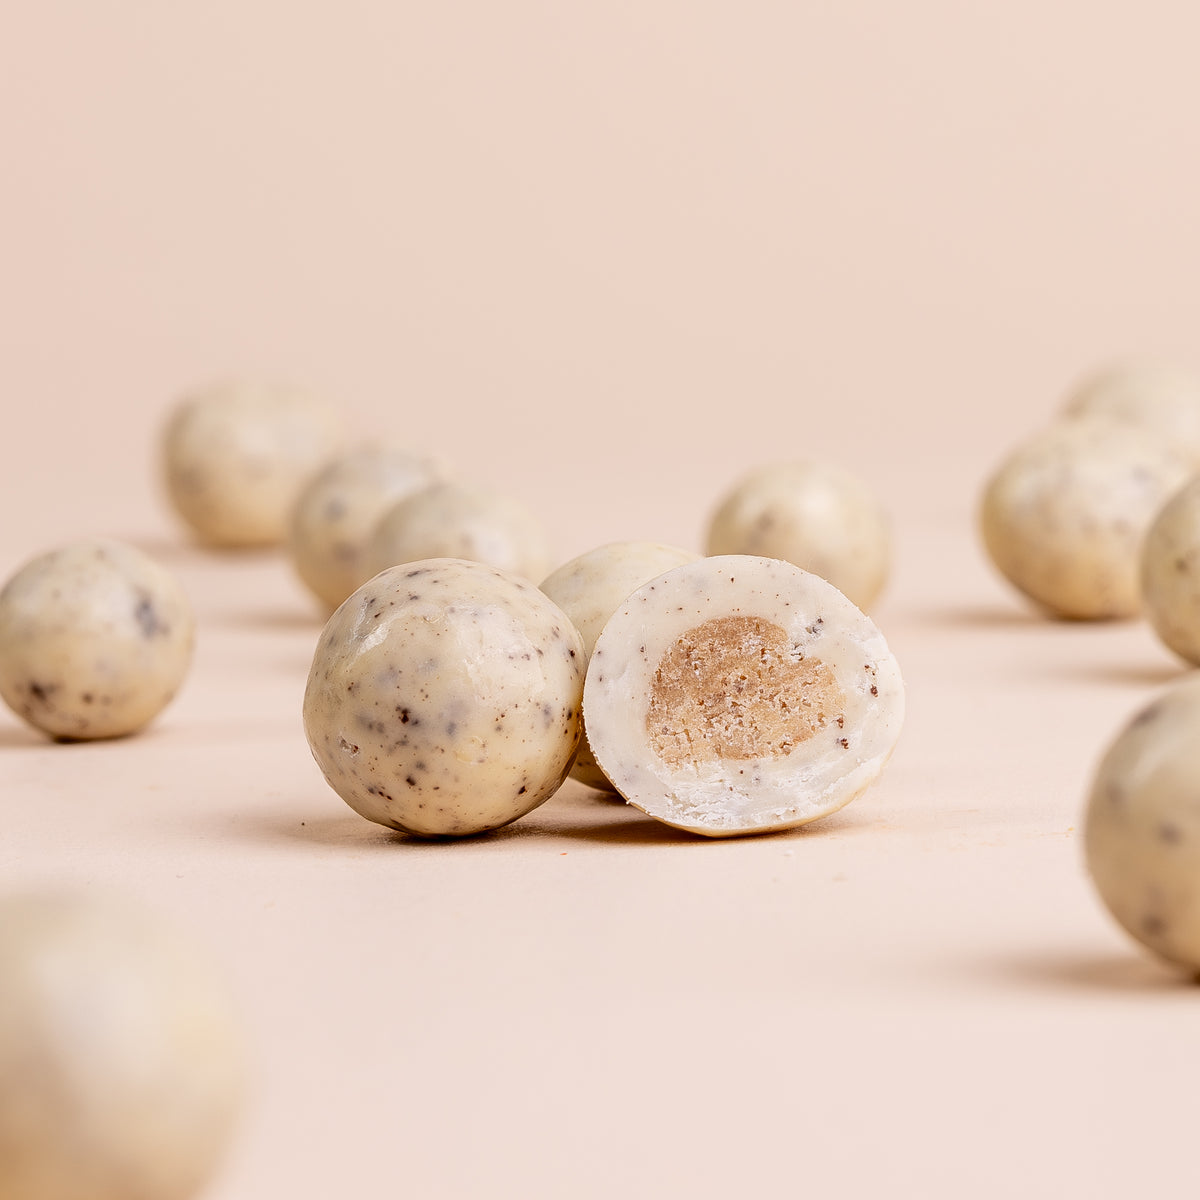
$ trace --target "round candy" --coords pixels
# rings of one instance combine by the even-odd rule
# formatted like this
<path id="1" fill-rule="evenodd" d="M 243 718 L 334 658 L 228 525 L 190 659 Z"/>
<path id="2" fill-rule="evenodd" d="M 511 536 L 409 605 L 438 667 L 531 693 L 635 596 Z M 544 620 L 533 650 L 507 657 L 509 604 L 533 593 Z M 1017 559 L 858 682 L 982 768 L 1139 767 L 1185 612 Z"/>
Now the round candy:
<path id="1" fill-rule="evenodd" d="M 296 501 L 289 523 L 288 550 L 299 577 L 331 611 L 375 572 L 367 563 L 367 550 L 370 537 L 383 514 L 401 499 L 431 485 L 444 474 L 440 466 L 429 459 L 396 447 L 375 445 L 361 447 L 337 457 L 307 482 Z"/>
<path id="2" fill-rule="evenodd" d="M 867 609 L 876 601 L 886 581 L 891 559 L 889 522 L 879 502 L 863 482 L 846 471 L 833 466 L 807 462 L 786 462 L 760 467 L 743 478 L 723 499 L 711 519 L 706 542 L 707 555 L 744 554 L 783 559 L 825 578 L 861 608 Z"/>
<path id="3" fill-rule="evenodd" d="M 876 626 L 830 583 L 785 561 L 748 556 L 719 556 L 676 567 L 636 590 L 607 622 L 595 645 L 586 677 L 584 707 L 591 747 L 601 769 L 628 801 L 668 825 L 712 836 L 765 832 L 800 825 L 831 813 L 857 796 L 879 775 L 899 735 L 904 709 L 904 690 L 898 666 Z"/>
<path id="4" fill-rule="evenodd" d="M 206 961 L 175 930 L 122 903 L 69 894 L 49 893 L 9 897 L 0 902 L 0 1191 L 5 1200 L 183 1200 L 195 1196 L 212 1173 L 228 1141 L 240 1106 L 244 1070 L 241 1044 L 227 991 Z"/>
<path id="5" fill-rule="evenodd" d="M 1087 802 L 1084 835 L 1087 868 L 1103 902 L 1127 932 L 1162 958 L 1200 972 L 1200 680 L 1192 678 L 1174 687 L 1141 711 L 1116 738 L 1099 764 Z"/>
<path id="6" fill-rule="evenodd" d="M 289 515 L 304 482 L 341 446 L 342 425 L 339 415 L 327 404 L 294 389 L 241 383 L 212 387 L 177 404 L 165 428 L 162 449 L 168 495 L 177 512 L 202 541 L 217 547 L 268 546 L 283 542 Z"/>
<path id="7" fill-rule="evenodd" d="M 543 581 L 541 588 L 567 615 L 582 637 L 587 661 L 605 623 L 635 589 L 671 568 L 697 559 L 697 554 L 674 547 L 645 541 L 625 541 L 602 545 L 564 564 Z M 597 764 L 588 744 L 586 722 L 571 777 L 593 788 L 612 791 L 614 787 Z"/>
<path id="8" fill-rule="evenodd" d="M 315 652 L 304 700 L 304 725 L 312 752 L 332 788 L 358 813 L 375 822 L 420 836 L 467 835 L 497 828 L 531 811 L 554 793 L 568 773 L 579 739 L 583 668 L 583 641 L 563 612 L 529 581 L 478 562 L 437 558 L 401 565 L 383 571 L 347 599 L 328 621 Z"/>
<path id="9" fill-rule="evenodd" d="M 1169 440 L 1174 447 L 1200 466 L 1200 375 L 1171 364 L 1148 362 L 1126 362 L 1110 366 L 1085 379 L 1067 399 L 1062 413 L 1068 417 L 1104 416 L 1146 428 Z"/>
<path id="10" fill-rule="evenodd" d="M 442 482 L 412 494 L 390 508 L 381 519 L 372 536 L 368 558 L 375 572 L 400 563 L 438 557 L 451 557 L 481 562 L 535 581 L 542 579 L 549 569 L 549 547 L 541 522 L 525 505 L 511 497 L 488 489 L 462 483 Z"/>
<path id="11" fill-rule="evenodd" d="M 187 598 L 173 575 L 143 552 L 118 541 L 94 540 L 73 544 L 40 556 L 19 569 L 0 592 L 0 695 L 17 714 L 40 730 L 61 739 L 97 739 L 133 733 L 147 724 L 173 698 L 190 665 L 195 625 Z"/>
<path id="12" fill-rule="evenodd" d="M 1009 456 L 985 487 L 980 516 L 984 544 L 995 565 L 1010 582 L 1052 615 L 1078 619 L 1120 618 L 1137 614 L 1141 603 L 1139 566 L 1142 538 L 1161 505 L 1186 480 L 1191 470 L 1188 461 L 1150 432 L 1112 420 L 1093 418 L 1059 422 L 1037 434 Z"/>
<path id="13" fill-rule="evenodd" d="M 1200 477 L 1190 481 L 1167 502 L 1152 522 L 1143 542 L 1141 561 L 1141 579 L 1146 615 L 1162 642 L 1192 665 L 1200 665 Z"/>

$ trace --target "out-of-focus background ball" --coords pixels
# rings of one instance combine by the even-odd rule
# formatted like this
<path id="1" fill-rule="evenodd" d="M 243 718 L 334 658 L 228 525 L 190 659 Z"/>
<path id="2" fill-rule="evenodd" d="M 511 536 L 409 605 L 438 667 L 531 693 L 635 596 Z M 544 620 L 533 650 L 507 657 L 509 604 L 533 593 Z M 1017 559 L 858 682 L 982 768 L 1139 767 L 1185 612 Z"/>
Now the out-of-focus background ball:
<path id="1" fill-rule="evenodd" d="M 136 547 L 112 540 L 89 540 L 68 545 L 37 557 L 18 570 L 0 593 L 0 696 L 29 724 L 57 738 L 91 739 L 134 733 L 152 720 L 176 694 L 191 662 L 195 624 L 189 601 L 174 574 Z"/>
<path id="2" fill-rule="evenodd" d="M 840 467 L 817 462 L 789 462 L 762 466 L 748 473 L 723 497 L 709 523 L 706 540 L 707 555 L 746 554 L 786 560 L 827 580 L 864 611 L 875 603 L 885 584 L 892 560 L 889 522 L 882 505 L 865 483 Z"/>
<path id="3" fill-rule="evenodd" d="M 179 515 L 201 541 L 217 548 L 278 545 L 285 537 L 288 518 L 302 485 L 343 444 L 342 416 L 328 403 L 295 388 L 246 382 L 215 385 L 183 399 L 173 409 L 165 427 L 162 445 L 164 477 L 169 499 Z"/>
<path id="4" fill-rule="evenodd" d="M 211 1176 L 230 1138 L 242 1101 L 244 1069 L 242 1044 L 227 988 L 209 963 L 180 931 L 126 902 L 65 892 L 13 895 L 0 900 L 0 1197 L 16 1200 L 189 1200 Z"/>

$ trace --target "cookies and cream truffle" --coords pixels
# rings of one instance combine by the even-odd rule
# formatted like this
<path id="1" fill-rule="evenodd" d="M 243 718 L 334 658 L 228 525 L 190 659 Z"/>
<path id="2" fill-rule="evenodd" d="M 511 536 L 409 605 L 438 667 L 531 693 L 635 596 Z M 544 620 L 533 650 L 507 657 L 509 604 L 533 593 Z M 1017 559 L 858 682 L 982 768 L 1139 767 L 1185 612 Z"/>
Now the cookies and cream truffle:
<path id="1" fill-rule="evenodd" d="M 295 571 L 312 593 L 331 611 L 375 572 L 374 563 L 368 561 L 368 547 L 376 525 L 387 510 L 404 498 L 442 479 L 445 470 L 434 460 L 396 446 L 377 444 L 360 446 L 333 459 L 304 485 L 290 515 L 287 546 Z"/>
<path id="2" fill-rule="evenodd" d="M 1200 468 L 1200 374 L 1180 366 L 1163 362 L 1130 360 L 1104 367 L 1083 380 L 1068 397 L 1062 410 L 1067 418 L 1103 416 L 1145 428 L 1165 438 L 1196 466 Z"/>
<path id="3" fill-rule="evenodd" d="M 272 546 L 284 541 L 289 515 L 303 484 L 341 446 L 343 434 L 341 416 L 327 403 L 293 388 L 239 382 L 214 386 L 183 399 L 173 410 L 163 433 L 162 450 L 165 483 L 172 506 L 200 540 L 214 547 Z"/>
<path id="4" fill-rule="evenodd" d="M 437 558 L 403 564 L 385 570 L 351 595 L 329 619 L 315 652 L 304 699 L 303 719 L 311 750 L 331 787 L 359 814 L 377 823 L 422 836 L 461 836 L 498 828 L 531 811 L 554 793 L 568 773 L 579 739 L 584 660 L 582 639 L 563 612 L 529 581 L 479 562 Z"/>
<path id="5" fill-rule="evenodd" d="M 30 561 L 11 578 L 0 593 L 0 696 L 26 722 L 59 739 L 97 739 L 129 734 L 141 729 L 174 697 L 190 666 L 194 637 L 194 619 L 181 585 L 167 569 L 135 547 L 111 540 L 88 540 L 51 551 Z"/>
<path id="6" fill-rule="evenodd" d="M 830 583 L 783 560 L 734 555 L 707 558 L 672 569 L 636 590 L 607 622 L 594 647 L 586 678 L 584 708 L 591 748 L 601 769 L 628 801 L 667 824 L 711 836 L 766 832 L 797 826 L 831 813 L 857 796 L 879 775 L 899 735 L 904 709 L 904 690 L 898 666 L 876 626 Z"/>
<path id="7" fill-rule="evenodd" d="M 125 901 L 59 891 L 12 894 L 0 902 L 0 1193 L 7 1200 L 190 1200 L 198 1194 L 218 1164 L 240 1112 L 245 1071 L 242 1038 L 227 987 L 207 959 L 177 929 Z"/>
<path id="8" fill-rule="evenodd" d="M 382 516 L 372 536 L 367 558 L 375 572 L 396 564 L 428 558 L 451 557 L 481 562 L 537 582 L 549 571 L 550 555 L 547 536 L 539 518 L 518 499 L 489 488 L 459 482 L 447 481 L 430 486 L 399 501 Z"/>
<path id="9" fill-rule="evenodd" d="M 1141 557 L 1141 582 L 1146 616 L 1163 643 L 1191 665 L 1200 665 L 1200 478 L 1193 478 L 1171 497 L 1155 517 L 1143 541 Z"/>
<path id="10" fill-rule="evenodd" d="M 1139 568 L 1142 539 L 1158 510 L 1191 473 L 1189 462 L 1160 437 L 1139 427 L 1100 417 L 1059 422 L 1039 432 L 1010 454 L 986 485 L 979 517 L 984 545 L 995 566 L 1013 585 L 1053 616 L 1078 619 L 1128 618 L 1141 610 Z"/>
<path id="11" fill-rule="evenodd" d="M 698 555 L 680 548 L 646 541 L 623 541 L 602 545 L 562 565 L 542 582 L 541 588 L 567 615 L 583 638 L 586 662 L 605 623 L 635 589 L 671 568 L 698 559 Z M 612 791 L 612 785 L 597 764 L 588 744 L 586 722 L 571 777 L 593 788 Z"/>
<path id="12" fill-rule="evenodd" d="M 710 521 L 706 539 L 707 555 L 746 554 L 783 559 L 825 578 L 864 610 L 873 606 L 887 581 L 891 559 L 891 529 L 881 503 L 863 481 L 837 466 L 812 462 L 781 462 L 757 468 L 738 481 L 720 503 Z"/>
<path id="13" fill-rule="evenodd" d="M 1133 937 L 1162 958 L 1200 973 L 1200 679 L 1190 678 L 1172 688 L 1141 710 L 1111 743 L 1096 771 L 1086 806 L 1084 844 L 1087 869 L 1099 895 L 1117 922 Z"/>

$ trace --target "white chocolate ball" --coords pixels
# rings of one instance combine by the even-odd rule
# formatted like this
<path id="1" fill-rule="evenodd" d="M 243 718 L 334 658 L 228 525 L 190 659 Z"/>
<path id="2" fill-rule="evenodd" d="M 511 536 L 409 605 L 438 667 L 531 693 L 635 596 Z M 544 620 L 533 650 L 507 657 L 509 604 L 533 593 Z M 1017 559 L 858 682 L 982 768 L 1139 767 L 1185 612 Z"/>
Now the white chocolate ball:
<path id="1" fill-rule="evenodd" d="M 1141 610 L 1140 559 L 1142 538 L 1162 504 L 1189 477 L 1189 462 L 1151 432 L 1112 420 L 1093 418 L 1058 422 L 1030 438 L 1005 460 L 985 486 L 980 513 L 982 540 L 994 564 L 1012 584 L 1052 615 L 1076 619 L 1128 618 Z"/>
<path id="2" fill-rule="evenodd" d="M 1152 626 L 1165 645 L 1191 664 L 1200 666 L 1200 477 L 1195 477 L 1186 484 L 1168 500 L 1152 522 L 1143 542 L 1141 561 L 1141 580 L 1145 612 Z"/>
<path id="3" fill-rule="evenodd" d="M 1123 362 L 1104 368 L 1080 383 L 1064 404 L 1063 415 L 1069 418 L 1103 416 L 1144 427 L 1168 440 L 1178 451 L 1200 467 L 1200 375 L 1179 366 L 1154 362 Z"/>
<path id="4" fill-rule="evenodd" d="M 69 545 L 35 558 L 19 570 L 0 592 L 0 694 L 13 711 L 36 728 L 60 739 L 94 739 L 125 735 L 141 729 L 172 699 L 187 673 L 194 643 L 194 620 L 186 595 L 173 575 L 141 550 L 116 541 L 92 540 Z"/>
<path id="5" fill-rule="evenodd" d="M 166 490 L 175 509 L 200 540 L 214 547 L 272 546 L 284 541 L 289 515 L 303 484 L 340 447 L 343 435 L 340 415 L 326 403 L 294 389 L 245 383 L 219 385 L 184 399 L 173 410 L 164 430 L 162 449 Z"/>
<path id="6" fill-rule="evenodd" d="M 384 513 L 398 501 L 437 482 L 445 473 L 439 463 L 398 447 L 383 445 L 361 446 L 334 459 L 305 484 L 291 513 L 287 546 L 295 570 L 307 587 L 331 611 L 375 573 L 367 561 L 368 544 L 375 528 Z"/>
<path id="7" fill-rule="evenodd" d="M 481 562 L 536 582 L 543 578 L 549 569 L 550 556 L 547 538 L 541 522 L 524 504 L 512 497 L 484 488 L 456 482 L 441 482 L 410 495 L 387 510 L 372 535 L 368 558 L 375 572 L 397 564 L 430 558 L 449 557 Z"/>
<path id="8" fill-rule="evenodd" d="M 328 621 L 315 652 L 304 700 L 304 725 L 312 752 L 331 787 L 357 812 L 372 821 L 419 836 L 462 836 L 498 828 L 531 811 L 554 793 L 568 773 L 579 739 L 584 658 L 581 638 L 563 612 L 530 582 L 481 563 L 437 558 L 387 568 L 349 597 Z"/>
<path id="9" fill-rule="evenodd" d="M 180 1200 L 196 1196 L 217 1165 L 240 1111 L 244 1071 L 241 1043 L 227 991 L 209 964 L 176 930 L 123 903 L 67 893 L 11 896 L 0 902 L 0 1196 L 10 1200 Z"/>
<path id="10" fill-rule="evenodd" d="M 861 608 L 869 608 L 877 599 L 887 579 L 891 557 L 890 527 L 884 510 L 874 494 L 861 480 L 839 467 L 811 462 L 787 462 L 760 467 L 742 478 L 722 500 L 711 519 L 706 540 L 707 555 L 746 554 L 785 560 L 825 578 Z"/>
<path id="11" fill-rule="evenodd" d="M 634 590 L 671 568 L 698 559 L 698 555 L 676 547 L 644 541 L 621 541 L 600 546 L 562 565 L 542 582 L 541 589 L 564 611 L 583 638 L 586 665 L 604 624 Z M 615 789 L 596 762 L 588 743 L 585 720 L 583 734 L 570 776 L 593 788 L 611 791 Z"/>
<path id="12" fill-rule="evenodd" d="M 1200 679 L 1188 678 L 1145 707 L 1116 737 L 1099 764 L 1087 802 L 1084 835 L 1086 863 L 1093 882 L 1109 911 L 1131 936 L 1163 958 L 1200 972 Z"/>
<path id="13" fill-rule="evenodd" d="M 635 591 L 607 622 L 595 645 L 585 679 L 584 710 L 592 750 L 601 769 L 628 801 L 665 824 L 711 836 L 769 832 L 800 825 L 831 813 L 855 798 L 879 775 L 899 735 L 904 713 L 904 690 L 898 666 L 876 626 L 830 583 L 783 560 L 733 555 L 707 558 L 671 569 Z"/>

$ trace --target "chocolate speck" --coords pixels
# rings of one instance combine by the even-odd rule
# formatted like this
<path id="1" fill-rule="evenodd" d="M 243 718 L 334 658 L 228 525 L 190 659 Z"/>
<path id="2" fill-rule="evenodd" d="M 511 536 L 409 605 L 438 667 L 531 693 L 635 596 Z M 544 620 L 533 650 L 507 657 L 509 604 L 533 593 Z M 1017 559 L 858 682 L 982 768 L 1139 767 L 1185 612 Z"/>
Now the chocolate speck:
<path id="1" fill-rule="evenodd" d="M 1161 703 L 1153 703 L 1136 715 L 1130 723 L 1130 728 L 1142 726 L 1152 722 L 1160 715 L 1162 708 Z"/>
<path id="2" fill-rule="evenodd" d="M 144 593 L 140 593 L 138 602 L 134 611 L 134 617 L 144 637 L 151 638 L 159 634 L 166 634 L 170 630 L 161 620 L 150 596 Z"/>
<path id="3" fill-rule="evenodd" d="M 1154 937 L 1161 937 L 1166 931 L 1167 927 L 1167 923 L 1164 918 L 1156 914 L 1147 914 L 1142 918 L 1141 925 L 1142 930 L 1147 936 Z"/>

